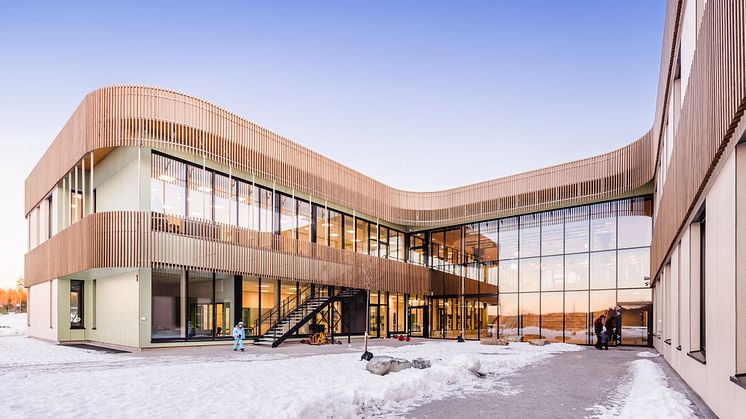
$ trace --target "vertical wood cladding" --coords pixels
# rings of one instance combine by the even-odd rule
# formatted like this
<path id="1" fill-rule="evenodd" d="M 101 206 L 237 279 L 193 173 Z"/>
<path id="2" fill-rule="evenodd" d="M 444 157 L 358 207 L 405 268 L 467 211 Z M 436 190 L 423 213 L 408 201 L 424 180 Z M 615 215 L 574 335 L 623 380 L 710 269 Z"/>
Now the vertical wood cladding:
<path id="1" fill-rule="evenodd" d="M 687 88 L 683 101 L 673 140 L 674 145 L 664 185 L 659 185 L 656 193 L 660 194 L 660 205 L 655 218 L 651 251 L 651 277 L 656 276 L 693 212 L 722 156 L 727 155 L 732 151 L 739 139 L 732 137 L 746 107 L 746 29 L 744 22 L 746 7 L 742 1 L 707 1 L 703 14 Z M 669 1 L 668 15 L 677 15 L 682 3 L 678 1 Z M 676 37 L 667 34 L 666 40 L 673 53 L 680 42 Z M 667 73 L 674 71 L 673 64 Z"/>
<path id="2" fill-rule="evenodd" d="M 651 137 L 650 132 L 631 144 L 609 153 L 543 169 L 438 192 L 410 192 L 391 188 L 259 126 L 199 99 L 162 89 L 131 86 L 101 88 L 88 94 L 26 180 L 26 209 L 27 213 L 82 156 L 91 151 L 121 146 L 146 147 L 184 152 L 224 164 L 293 190 L 396 224 L 413 227 L 429 227 L 466 222 L 614 198 L 644 186 L 652 178 Z"/>

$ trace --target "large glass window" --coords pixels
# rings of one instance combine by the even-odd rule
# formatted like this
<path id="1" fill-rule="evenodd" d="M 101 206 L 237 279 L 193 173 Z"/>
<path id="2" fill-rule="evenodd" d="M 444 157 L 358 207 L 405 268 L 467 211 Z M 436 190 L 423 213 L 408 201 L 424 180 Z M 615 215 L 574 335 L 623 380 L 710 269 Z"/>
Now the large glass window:
<path id="1" fill-rule="evenodd" d="M 220 223 L 232 225 L 237 225 L 236 186 L 235 180 L 230 179 L 226 176 L 219 174 L 215 174 L 215 203 L 214 207 L 215 213 L 215 221 Z"/>
<path id="2" fill-rule="evenodd" d="M 479 228 L 479 260 L 482 262 L 498 261 L 498 221 L 488 221 L 480 223 Z"/>
<path id="3" fill-rule="evenodd" d="M 589 248 L 589 207 L 585 206 L 565 210 L 565 252 L 568 253 L 588 252 Z"/>
<path id="4" fill-rule="evenodd" d="M 185 293 L 186 285 L 184 272 L 178 270 L 152 269 L 152 291 L 151 335 L 152 339 L 184 338 L 186 334 L 186 324 L 183 317 L 183 310 L 185 303 Z"/>
<path id="5" fill-rule="evenodd" d="M 207 220 L 213 220 L 212 207 L 212 196 L 213 172 L 191 165 L 187 167 L 188 178 L 187 199 L 188 204 L 187 207 L 189 217 Z"/>
<path id="6" fill-rule="evenodd" d="M 616 290 L 604 290 L 602 291 L 590 291 L 590 305 L 593 321 L 604 314 L 608 320 L 616 311 Z M 593 327 L 593 322 L 589 325 Z"/>
<path id="7" fill-rule="evenodd" d="M 328 210 L 329 234 L 329 245 L 334 248 L 342 249 L 343 232 L 342 219 L 342 215 L 338 212 L 330 209 Z"/>
<path id="8" fill-rule="evenodd" d="M 553 342 L 563 342 L 563 325 L 564 321 L 563 292 L 541 292 L 541 333 L 542 337 Z"/>
<path id="9" fill-rule="evenodd" d="M 538 291 L 540 286 L 540 277 L 541 273 L 540 266 L 540 262 L 539 258 L 529 258 L 527 259 L 520 259 L 519 263 L 520 269 L 520 275 L 519 279 L 520 283 L 519 287 L 519 291 L 522 292 Z"/>
<path id="10" fill-rule="evenodd" d="M 591 205 L 591 250 L 593 251 L 614 249 L 616 246 L 616 202 L 608 202 L 604 203 Z"/>
<path id="11" fill-rule="evenodd" d="M 237 182 L 238 206 L 238 225 L 243 228 L 255 230 L 259 230 L 259 198 L 258 189 L 254 186 L 244 182 L 239 181 Z"/>
<path id="12" fill-rule="evenodd" d="M 259 212 L 259 231 L 268 233 L 273 232 L 273 216 L 274 210 L 273 195 L 273 191 L 259 187 L 257 188 L 259 200 L 258 204 Z"/>
<path id="13" fill-rule="evenodd" d="M 618 255 L 618 288 L 641 288 L 649 286 L 650 256 L 649 248 L 639 248 L 637 249 L 619 250 Z"/>
<path id="14" fill-rule="evenodd" d="M 445 242 L 444 256 L 445 262 L 445 270 L 454 274 L 460 274 L 460 264 L 462 259 L 461 250 L 461 227 L 449 229 L 444 232 Z"/>
<path id="15" fill-rule="evenodd" d="M 499 292 L 518 292 L 518 275 L 519 269 L 517 260 L 499 261 Z"/>
<path id="16" fill-rule="evenodd" d="M 360 218 L 356 218 L 356 230 L 355 247 L 355 251 L 358 253 L 368 254 L 369 250 L 369 222 Z"/>
<path id="17" fill-rule="evenodd" d="M 576 291 L 574 292 L 566 292 L 564 304 L 565 308 L 565 342 L 579 344 L 588 344 L 588 318 L 589 296 L 588 291 Z"/>
<path id="18" fill-rule="evenodd" d="M 188 282 L 187 286 L 188 294 L 187 300 L 188 308 L 188 317 L 189 321 L 188 328 L 190 338 L 199 337 L 211 337 L 213 334 L 213 315 L 212 311 L 213 283 L 213 274 L 210 272 L 196 271 L 187 271 Z"/>
<path id="19" fill-rule="evenodd" d="M 259 316 L 259 308 L 260 297 L 259 290 L 259 279 L 255 277 L 244 277 L 242 281 L 242 313 L 241 318 L 244 323 L 247 335 L 256 335 L 255 330 L 255 324 Z"/>
<path id="20" fill-rule="evenodd" d="M 563 283 L 564 271 L 563 256 L 553 256 L 549 257 L 542 257 L 541 262 L 541 291 L 559 291 L 563 290 Z"/>
<path id="21" fill-rule="evenodd" d="M 520 258 L 539 256 L 541 248 L 540 245 L 540 214 L 532 214 L 528 215 L 520 216 Z"/>
<path id="22" fill-rule="evenodd" d="M 565 255 L 565 290 L 587 290 L 589 287 L 589 255 L 585 253 Z"/>
<path id="23" fill-rule="evenodd" d="M 561 209 L 556 211 L 552 211 L 541 214 L 541 253 L 543 256 L 554 255 L 559 255 L 564 253 L 564 213 Z"/>
<path id="24" fill-rule="evenodd" d="M 310 246 L 306 243 L 311 243 L 311 207 L 309 202 L 298 199 L 296 200 L 297 208 L 297 226 L 296 237 L 299 243 L 298 246 L 298 253 L 302 255 L 309 255 Z"/>
<path id="25" fill-rule="evenodd" d="M 215 274 L 215 337 L 222 337 L 231 336 L 235 306 L 234 301 L 234 287 L 235 279 L 233 275 L 221 274 Z M 245 327 L 249 326 L 245 324 Z"/>
<path id="26" fill-rule="evenodd" d="M 344 214 L 343 219 L 344 236 L 343 249 L 351 251 L 355 251 L 355 240 L 354 242 L 355 232 L 354 217 Z"/>
<path id="27" fill-rule="evenodd" d="M 643 247 L 650 246 L 652 233 L 652 199 L 649 197 L 637 197 L 618 201 L 618 246 L 620 249 L 636 247 Z"/>
<path id="28" fill-rule="evenodd" d="M 616 288 L 616 251 L 603 252 L 591 253 L 590 260 L 590 285 L 591 289 L 607 289 Z"/>
<path id="29" fill-rule="evenodd" d="M 313 204 L 313 210 L 315 214 L 315 243 L 323 245 L 328 245 L 329 230 L 330 224 L 328 218 L 328 211 L 323 207 Z M 299 214 L 299 226 L 300 224 L 300 212 Z"/>
<path id="30" fill-rule="evenodd" d="M 510 259 L 518 257 L 518 218 L 515 217 L 499 220 L 499 259 Z"/>
<path id="31" fill-rule="evenodd" d="M 82 329 L 84 326 L 84 301 L 83 297 L 84 293 L 84 281 L 80 280 L 70 280 L 70 329 Z"/>
<path id="32" fill-rule="evenodd" d="M 186 188 L 186 166 L 184 163 L 153 153 L 151 163 L 151 211 L 162 213 L 167 215 L 184 216 L 186 213 L 186 200 L 185 196 Z"/>
<path id="33" fill-rule="evenodd" d="M 409 250 L 408 261 L 411 263 L 421 265 L 425 264 L 425 258 L 424 254 L 425 248 L 424 233 L 415 233 L 410 235 L 409 236 Z"/>
<path id="34" fill-rule="evenodd" d="M 278 202 L 279 216 L 277 222 L 275 232 L 283 237 L 290 238 L 294 238 L 295 220 L 295 199 L 286 195 L 277 193 Z"/>
<path id="35" fill-rule="evenodd" d="M 525 340 L 535 339 L 540 337 L 539 299 L 539 293 L 521 293 L 519 296 L 519 303 L 520 317 L 519 321 L 520 327 L 519 333 L 523 336 Z"/>
<path id="36" fill-rule="evenodd" d="M 498 312 L 499 314 L 499 333 L 509 336 L 518 334 L 518 294 L 506 294 L 500 293 L 499 298 Z"/>

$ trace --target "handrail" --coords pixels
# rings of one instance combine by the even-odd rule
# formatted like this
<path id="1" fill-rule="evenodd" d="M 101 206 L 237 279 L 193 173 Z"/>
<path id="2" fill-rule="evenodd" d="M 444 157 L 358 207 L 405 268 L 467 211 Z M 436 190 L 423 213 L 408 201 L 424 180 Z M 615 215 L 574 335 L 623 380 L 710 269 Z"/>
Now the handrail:
<path id="1" fill-rule="evenodd" d="M 257 336 L 262 335 L 261 326 L 265 321 L 271 325 L 278 322 L 289 314 L 286 309 L 299 295 L 303 295 L 311 286 L 311 284 L 306 284 L 301 288 L 299 292 L 287 298 L 280 302 L 280 305 L 274 307 L 269 311 L 262 314 L 255 320 L 254 330 L 256 331 Z M 300 301 L 296 304 L 296 308 L 305 302 L 314 295 L 312 294 L 301 302 Z M 272 321 L 273 316 L 277 320 L 273 323 Z"/>

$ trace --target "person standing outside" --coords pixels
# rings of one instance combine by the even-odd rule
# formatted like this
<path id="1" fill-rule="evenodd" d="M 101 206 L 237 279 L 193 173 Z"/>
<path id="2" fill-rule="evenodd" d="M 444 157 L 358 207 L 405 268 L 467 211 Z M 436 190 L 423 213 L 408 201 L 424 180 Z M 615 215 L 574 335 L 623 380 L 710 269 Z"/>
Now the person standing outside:
<path id="1" fill-rule="evenodd" d="M 243 353 L 244 350 L 244 344 L 243 340 L 245 339 L 245 331 L 243 327 L 243 322 L 240 322 L 233 328 L 232 335 L 234 339 L 234 343 L 233 350 L 236 351 L 240 348 Z"/>
<path id="2" fill-rule="evenodd" d="M 602 314 L 602 315 L 597 318 L 594 322 L 594 330 L 597 338 L 595 346 L 597 349 L 601 349 L 601 334 L 603 330 L 606 316 Z"/>

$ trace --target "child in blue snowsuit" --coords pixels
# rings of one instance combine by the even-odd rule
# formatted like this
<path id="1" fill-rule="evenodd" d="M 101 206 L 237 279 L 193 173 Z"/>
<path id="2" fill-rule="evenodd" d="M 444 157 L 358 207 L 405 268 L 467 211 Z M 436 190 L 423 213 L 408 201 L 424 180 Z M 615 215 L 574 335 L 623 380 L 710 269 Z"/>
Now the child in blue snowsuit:
<path id="1" fill-rule="evenodd" d="M 244 350 L 244 344 L 243 339 L 245 339 L 245 331 L 243 327 L 243 322 L 240 322 L 233 328 L 232 335 L 234 339 L 234 343 L 233 350 L 235 351 L 240 348 L 243 353 Z"/>

